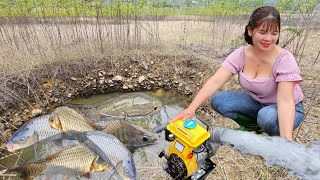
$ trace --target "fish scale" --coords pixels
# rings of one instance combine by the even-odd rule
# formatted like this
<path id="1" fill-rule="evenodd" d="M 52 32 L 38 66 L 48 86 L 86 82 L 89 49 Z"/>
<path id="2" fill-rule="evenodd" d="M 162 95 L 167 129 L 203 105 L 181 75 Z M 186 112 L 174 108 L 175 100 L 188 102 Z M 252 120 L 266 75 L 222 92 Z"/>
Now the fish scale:
<path id="1" fill-rule="evenodd" d="M 87 135 L 88 139 L 89 139 L 97 145 L 98 145 L 101 150 L 107 154 L 108 154 L 110 161 L 115 165 L 122 160 L 128 158 L 126 157 L 131 156 L 131 154 L 119 140 L 115 138 L 109 138 L 107 137 L 112 137 L 106 134 L 103 136 L 93 133 L 87 133 Z M 114 147 L 119 147 L 119 146 L 124 148 L 120 148 L 116 150 L 115 151 Z"/>
<path id="2" fill-rule="evenodd" d="M 46 175 L 60 174 L 69 175 L 82 175 L 97 171 L 102 171 L 107 168 L 106 164 L 100 164 L 104 168 L 92 168 L 93 164 L 99 158 L 96 154 L 87 148 L 81 145 L 76 145 L 62 150 L 37 162 L 25 164 L 26 165 L 20 165 L 16 167 L 9 169 L 8 172 L 20 172 L 25 179 L 32 178 L 43 174 Z"/>
<path id="3" fill-rule="evenodd" d="M 67 111 L 70 113 L 63 113 L 65 114 L 69 114 L 69 116 L 63 114 L 60 118 L 60 121 L 63 128 L 62 129 L 82 131 L 92 131 L 96 130 L 89 124 L 83 123 L 87 121 L 84 117 L 83 120 L 79 120 L 78 116 L 82 116 L 82 114 L 70 108 L 61 107 L 55 113 L 50 115 L 46 115 L 36 118 L 32 119 L 19 129 L 15 133 L 12 137 L 8 140 L 7 147 L 9 151 L 13 151 L 19 149 L 30 146 L 38 141 L 45 139 L 54 135 L 61 135 L 62 133 L 60 130 L 50 126 L 49 123 L 49 118 L 53 118 L 53 120 L 58 120 L 53 117 Z M 156 135 L 142 128 L 135 127 L 124 120 L 113 120 L 106 122 L 108 123 L 107 127 L 104 132 L 116 135 L 121 142 L 123 143 L 132 151 L 137 148 L 148 145 L 152 144 L 159 139 Z M 147 141 L 143 140 L 144 137 L 147 137 Z M 19 141 L 24 137 L 25 141 Z"/>
<path id="4" fill-rule="evenodd" d="M 77 131 L 70 131 L 65 133 L 63 138 L 66 138 L 70 140 L 76 139 L 80 144 L 84 144 L 92 151 L 99 155 L 99 157 L 109 164 L 111 169 L 119 175 L 125 179 L 129 179 L 136 180 L 136 171 L 132 155 L 130 151 L 114 136 L 100 131 L 79 132 Z"/>
<path id="5" fill-rule="evenodd" d="M 60 131 L 51 127 L 50 126 L 48 123 L 49 115 L 45 115 L 45 116 L 38 117 L 26 124 L 26 126 L 32 127 L 32 128 L 37 130 L 37 134 L 40 140 L 47 138 L 47 137 L 61 133 Z"/>
<path id="6" fill-rule="evenodd" d="M 116 133 L 117 133 L 117 131 L 121 128 L 123 128 L 127 126 L 129 124 L 125 122 L 127 121 L 115 120 L 114 121 L 110 121 L 109 124 L 103 131 L 111 134 Z"/>
<path id="7" fill-rule="evenodd" d="M 120 120 L 114 120 L 116 121 L 112 121 L 110 126 L 107 127 L 102 131 L 111 134 L 112 134 L 118 138 L 123 143 L 129 146 L 130 146 L 130 140 L 134 137 L 129 137 L 128 130 L 128 126 L 130 126 L 126 121 Z"/>
<path id="8" fill-rule="evenodd" d="M 97 158 L 97 155 L 88 149 L 83 146 L 79 145 L 72 147 L 64 150 L 56 154 L 52 157 L 51 156 L 52 160 L 47 161 L 47 168 L 42 172 L 45 174 L 52 174 L 62 172 L 67 170 L 68 173 L 77 174 L 84 174 L 89 172 L 93 161 Z"/>
<path id="9" fill-rule="evenodd" d="M 73 130 L 82 131 L 92 131 L 96 129 L 95 125 L 93 125 L 91 121 L 86 118 L 85 116 L 71 108 L 64 106 L 63 106 L 55 109 L 52 113 L 51 117 L 53 118 L 57 118 L 59 119 L 62 126 L 62 130 L 65 131 Z"/>

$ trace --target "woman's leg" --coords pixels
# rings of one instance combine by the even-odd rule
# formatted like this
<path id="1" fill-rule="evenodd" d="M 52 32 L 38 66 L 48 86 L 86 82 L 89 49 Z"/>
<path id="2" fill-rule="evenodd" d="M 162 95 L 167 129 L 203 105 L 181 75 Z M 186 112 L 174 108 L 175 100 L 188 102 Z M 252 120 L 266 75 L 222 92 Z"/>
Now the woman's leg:
<path id="1" fill-rule="evenodd" d="M 222 115 L 232 119 L 238 123 L 239 125 L 244 127 L 248 130 L 256 130 L 258 127 L 256 118 L 259 111 L 262 106 L 259 102 L 253 99 L 248 93 L 242 92 L 217 92 L 211 99 L 211 105 L 215 111 Z"/>
<path id="2" fill-rule="evenodd" d="M 278 119 L 277 105 L 275 104 L 271 105 L 269 105 L 262 108 L 261 109 L 258 113 L 258 116 L 257 121 L 259 126 L 262 130 L 270 135 L 275 136 L 279 136 L 280 134 Z M 296 104 L 295 107 L 296 112 L 295 114 L 295 118 L 294 125 L 293 129 L 297 128 L 302 121 L 303 121 L 304 115 L 304 111 L 303 106 L 301 101 L 300 103 Z"/>

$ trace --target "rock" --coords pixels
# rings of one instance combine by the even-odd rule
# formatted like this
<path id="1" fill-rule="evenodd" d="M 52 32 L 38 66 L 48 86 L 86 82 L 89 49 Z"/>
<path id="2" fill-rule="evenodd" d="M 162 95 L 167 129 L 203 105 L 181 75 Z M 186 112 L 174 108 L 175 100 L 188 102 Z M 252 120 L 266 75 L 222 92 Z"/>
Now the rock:
<path id="1" fill-rule="evenodd" d="M 141 83 L 146 79 L 145 76 L 140 76 L 138 79 L 138 83 Z"/>
<path id="2" fill-rule="evenodd" d="M 52 102 L 56 102 L 55 103 L 59 101 L 59 99 L 55 97 L 53 97 L 52 100 Z"/>
<path id="3" fill-rule="evenodd" d="M 149 69 L 148 65 L 144 62 L 143 62 L 139 64 L 142 68 L 148 71 Z"/>
<path id="4" fill-rule="evenodd" d="M 147 75 L 149 79 L 150 77 L 151 79 L 154 78 L 154 75 L 150 73 Z"/>
<path id="5" fill-rule="evenodd" d="M 109 78 L 110 76 L 114 76 L 114 73 L 112 72 L 108 72 L 107 76 L 108 74 Z"/>
<path id="6" fill-rule="evenodd" d="M 77 81 L 78 79 L 74 77 L 71 77 L 72 82 L 73 81 Z"/>
<path id="7" fill-rule="evenodd" d="M 113 81 L 118 82 L 121 81 L 119 82 L 123 81 L 123 77 L 119 75 L 115 76 L 112 80 Z"/>
<path id="8" fill-rule="evenodd" d="M 106 75 L 106 72 L 104 71 L 99 71 L 98 74 L 99 77 L 102 77 Z"/>
<path id="9" fill-rule="evenodd" d="M 123 85 L 123 89 L 126 90 L 130 88 L 126 85 Z"/>
<path id="10" fill-rule="evenodd" d="M 187 86 L 186 85 L 184 94 L 188 95 L 192 94 L 191 88 Z"/>

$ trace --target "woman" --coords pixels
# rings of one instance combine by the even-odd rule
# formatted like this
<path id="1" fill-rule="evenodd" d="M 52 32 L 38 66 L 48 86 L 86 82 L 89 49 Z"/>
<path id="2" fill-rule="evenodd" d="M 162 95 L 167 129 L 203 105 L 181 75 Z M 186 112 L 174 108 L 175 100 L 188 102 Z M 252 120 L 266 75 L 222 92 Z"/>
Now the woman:
<path id="1" fill-rule="evenodd" d="M 255 10 L 250 17 L 249 22 L 245 29 L 244 37 L 248 45 L 237 49 L 228 56 L 217 71 L 204 85 L 197 94 L 194 99 L 188 107 L 171 119 L 171 122 L 181 118 L 188 119 L 193 117 L 197 108 L 211 97 L 211 105 L 213 109 L 222 115 L 230 118 L 237 122 L 244 130 L 255 130 L 259 128 L 270 135 L 279 135 L 291 141 L 293 140 L 292 134 L 294 129 L 303 121 L 304 113 L 302 104 L 303 94 L 299 84 L 302 80 L 299 68 L 292 53 L 278 46 L 280 31 L 280 16 L 278 11 L 274 7 L 266 6 Z M 238 74 L 241 87 L 247 92 L 217 92 L 234 74 Z"/>

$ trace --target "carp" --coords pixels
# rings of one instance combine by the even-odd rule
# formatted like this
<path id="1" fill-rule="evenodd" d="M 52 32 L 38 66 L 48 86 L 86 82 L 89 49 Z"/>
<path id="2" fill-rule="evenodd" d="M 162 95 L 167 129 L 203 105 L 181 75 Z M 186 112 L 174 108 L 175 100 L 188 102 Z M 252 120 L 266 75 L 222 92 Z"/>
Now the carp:
<path id="1" fill-rule="evenodd" d="M 86 131 L 92 131 L 96 130 L 96 126 L 88 119 L 85 116 L 79 112 L 73 109 L 66 106 L 62 106 L 57 108 L 51 113 L 49 120 L 49 125 L 52 127 L 61 131 L 76 130 L 81 132 Z"/>
<path id="2" fill-rule="evenodd" d="M 77 132 L 79 131 L 68 131 L 62 133 L 62 136 L 52 136 L 48 138 L 38 142 L 39 144 L 43 141 L 61 140 L 64 139 L 73 140 L 77 140 L 81 144 L 82 144 L 97 154 L 100 158 L 106 162 L 109 166 L 110 171 L 115 170 L 115 174 L 116 173 L 122 177 L 120 178 L 135 180 L 136 178 L 136 170 L 132 154 L 115 136 L 99 131 Z"/>
<path id="3" fill-rule="evenodd" d="M 6 145 L 8 151 L 12 152 L 16 150 L 24 148 L 32 145 L 36 142 L 38 141 L 54 135 L 60 134 L 60 131 L 56 129 L 51 127 L 48 122 L 50 117 L 49 115 L 45 115 L 43 116 L 37 117 L 32 119 L 25 123 L 22 127 L 18 129 L 8 141 Z"/>
<path id="4" fill-rule="evenodd" d="M 72 175 L 78 175 L 83 176 L 93 172 L 104 171 L 108 169 L 108 164 L 104 163 L 98 163 L 97 161 L 99 157 L 93 152 L 84 146 L 80 145 L 75 145 L 75 146 L 62 150 L 39 161 L 16 166 L 7 170 L 7 172 L 19 172 L 24 179 L 30 179 L 40 175 L 51 175 L 55 174 Z"/>
<path id="5" fill-rule="evenodd" d="M 138 148 L 146 146 L 153 144 L 159 140 L 158 136 L 156 134 L 146 130 L 141 127 L 129 123 L 128 121 L 124 120 L 114 120 L 109 122 L 105 129 L 101 130 L 104 132 L 109 134 L 113 134 L 116 137 L 132 152 Z"/>
<path id="6" fill-rule="evenodd" d="M 106 133 L 112 134 L 116 137 L 132 152 L 136 149 L 140 147 L 146 146 L 152 144 L 158 140 L 157 135 L 146 130 L 138 126 L 130 124 L 127 120 L 110 120 L 106 121 L 107 125 L 102 131 Z M 73 109 L 65 106 L 62 106 L 53 111 L 49 119 L 50 126 L 64 132 L 71 130 L 75 130 L 80 132 L 89 131 L 93 131 L 97 130 L 96 126 L 92 122 L 86 118 L 80 113 Z"/>
<path id="7" fill-rule="evenodd" d="M 132 93 L 126 93 L 118 97 L 109 100 L 103 103 L 103 104 L 96 108 L 98 112 L 104 115 L 113 116 L 126 116 L 130 117 L 135 116 L 141 116 L 152 115 L 156 113 L 160 112 L 162 104 L 161 101 L 158 100 L 151 96 L 144 93 L 138 92 L 134 92 Z"/>
<path id="8" fill-rule="evenodd" d="M 82 132 L 85 131 L 96 131 L 96 126 L 89 121 L 85 116 L 73 109 L 68 107 L 59 107 L 53 111 L 51 115 L 47 115 L 30 120 L 17 131 L 14 134 L 8 141 L 7 146 L 8 151 L 12 152 L 13 151 L 30 146 L 38 141 L 57 134 L 60 134 L 65 131 L 74 130 Z M 113 120 L 107 121 L 107 125 L 105 129 L 101 130 L 107 133 L 114 134 L 119 140 L 125 144 L 131 152 L 140 147 L 146 146 L 155 143 L 158 139 L 157 135 L 146 130 L 138 126 L 130 124 L 125 120 Z"/>
<path id="9" fill-rule="evenodd" d="M 66 104 L 67 106 L 79 109 L 82 112 L 86 115 L 91 115 L 94 109 L 97 112 L 92 114 L 97 117 L 101 116 L 101 118 L 113 117 L 116 118 L 122 118 L 126 116 L 129 117 L 137 117 L 142 116 L 153 115 L 161 111 L 162 106 L 162 102 L 159 100 L 145 93 L 139 92 L 133 92 L 127 93 L 121 95 L 114 98 L 109 99 L 101 103 L 92 105 L 82 105 Z"/>

